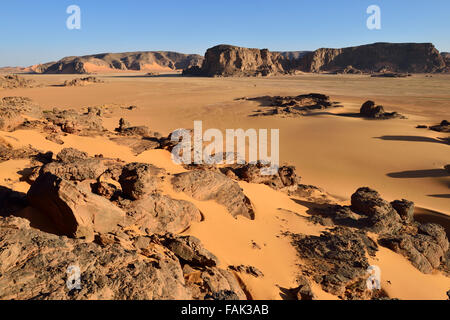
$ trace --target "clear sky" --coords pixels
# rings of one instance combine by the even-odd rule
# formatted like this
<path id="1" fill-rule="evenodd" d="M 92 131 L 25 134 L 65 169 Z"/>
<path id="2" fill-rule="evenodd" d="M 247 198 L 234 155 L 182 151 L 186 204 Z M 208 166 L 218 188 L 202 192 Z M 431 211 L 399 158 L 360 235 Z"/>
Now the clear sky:
<path id="1" fill-rule="evenodd" d="M 256 0 L 108 0 L 0 0 L 0 66 L 24 66 L 57 60 L 65 56 L 111 52 L 163 50 L 203 54 L 207 48 L 223 43 L 248 47 L 265 48 L 276 51 L 301 50 L 312 50 L 322 47 L 341 47 L 378 42 L 433 42 L 440 51 L 450 51 L 450 0 Z M 377 4 L 381 9 L 381 30 L 369 30 L 366 26 L 367 6 Z M 81 8 L 81 30 L 68 30 L 65 22 L 69 16 L 66 12 L 67 7 L 74 4 Z"/>

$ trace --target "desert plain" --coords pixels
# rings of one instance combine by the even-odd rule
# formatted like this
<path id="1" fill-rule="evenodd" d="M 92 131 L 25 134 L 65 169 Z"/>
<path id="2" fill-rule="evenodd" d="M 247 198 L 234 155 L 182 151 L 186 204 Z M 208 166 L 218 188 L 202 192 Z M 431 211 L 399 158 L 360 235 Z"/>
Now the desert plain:
<path id="1" fill-rule="evenodd" d="M 165 137 L 178 128 L 192 128 L 195 120 L 203 120 L 203 129 L 280 129 L 280 164 L 294 166 L 302 184 L 318 186 L 338 204 L 349 205 L 351 196 L 359 187 L 369 187 L 378 191 L 385 200 L 407 199 L 415 203 L 416 221 L 441 223 L 445 228 L 448 237 L 450 228 L 450 173 L 443 168 L 450 163 L 448 134 L 415 127 L 419 125 L 435 125 L 450 116 L 450 74 L 417 74 L 403 78 L 373 78 L 367 75 L 343 75 L 309 74 L 248 78 L 217 78 L 183 77 L 178 73 L 161 73 L 155 76 L 137 72 L 96 73 L 102 83 L 70 87 L 60 86 L 65 81 L 80 77 L 75 75 L 23 75 L 25 79 L 35 80 L 39 87 L 0 90 L 0 97 L 19 96 L 30 98 L 44 110 L 61 109 L 74 109 L 81 112 L 88 107 L 106 107 L 109 112 L 102 118 L 104 127 L 113 133 L 122 117 L 134 126 L 145 126 Z M 250 265 L 261 271 L 264 276 L 256 276 L 243 272 L 239 274 L 239 281 L 249 299 L 286 299 L 288 289 L 298 286 L 296 282 L 302 260 L 287 233 L 319 236 L 328 227 L 308 221 L 314 203 L 271 188 L 266 185 L 238 181 L 239 185 L 253 204 L 255 220 L 231 216 L 223 205 L 211 200 L 201 201 L 181 192 L 176 192 L 170 183 L 163 183 L 164 193 L 175 199 L 188 200 L 203 213 L 203 221 L 194 223 L 181 234 L 195 236 L 220 260 L 220 267 Z M 20 129 L 10 132 L 0 130 L 0 138 L 16 148 L 30 145 L 36 149 L 56 154 L 64 148 L 74 148 L 93 156 L 100 154 L 104 157 L 152 164 L 172 174 L 185 172 L 186 168 L 173 163 L 168 150 L 148 150 L 136 155 L 129 146 L 116 143 L 106 136 L 88 137 L 70 134 L 62 136 L 63 144 L 50 141 L 40 131 Z M 382 289 L 388 297 L 403 299 L 448 299 L 447 292 L 450 288 L 450 278 L 437 269 L 426 275 L 413 266 L 407 258 L 380 245 L 375 255 L 369 258 L 370 263 L 381 268 Z M 266 96 L 293 96 L 317 92 L 328 95 L 343 107 L 308 112 L 301 117 L 279 116 L 257 116 L 267 105 L 251 98 Z M 0 185 L 21 193 L 28 192 L 30 185 L 19 173 L 31 166 L 28 159 L 18 159 L 0 162 Z M 368 120 L 357 116 L 361 106 L 366 100 L 373 100 L 389 111 L 395 111 L 407 117 L 383 120 Z M 317 282 L 311 281 L 312 290 L 319 299 L 339 299 L 337 295 L 324 291 Z M 368 234 L 376 240 L 377 234 Z"/>

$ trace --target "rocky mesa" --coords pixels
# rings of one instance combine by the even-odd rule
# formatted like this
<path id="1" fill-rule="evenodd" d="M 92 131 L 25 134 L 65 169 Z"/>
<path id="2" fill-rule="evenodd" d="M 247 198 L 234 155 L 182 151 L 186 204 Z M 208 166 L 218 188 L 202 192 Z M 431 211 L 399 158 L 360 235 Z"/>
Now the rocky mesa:
<path id="1" fill-rule="evenodd" d="M 446 72 L 446 59 L 431 43 L 376 43 L 366 45 L 337 49 L 323 48 L 310 52 L 271 52 L 267 49 L 251 49 L 228 45 L 221 45 L 208 49 L 201 67 L 197 66 L 190 67 L 184 70 L 184 75 L 209 76 L 267 76 L 277 74 L 290 74 L 298 72 L 339 72 L 350 68 L 359 71 L 355 73 L 391 72 L 418 73 Z"/>

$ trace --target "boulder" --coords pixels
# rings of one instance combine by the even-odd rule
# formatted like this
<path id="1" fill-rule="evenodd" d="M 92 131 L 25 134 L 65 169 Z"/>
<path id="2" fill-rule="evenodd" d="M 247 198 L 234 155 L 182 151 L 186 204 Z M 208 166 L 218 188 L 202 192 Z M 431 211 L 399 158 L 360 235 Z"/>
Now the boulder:
<path id="1" fill-rule="evenodd" d="M 218 258 L 213 254 L 204 248 L 204 247 L 199 239 L 192 236 L 177 236 L 169 234 L 165 236 L 162 242 L 164 245 L 166 247 L 174 253 L 181 261 L 190 265 L 190 266 L 211 267 L 217 266 L 219 262 Z"/>
<path id="2" fill-rule="evenodd" d="M 238 184 L 226 176 L 217 172 L 201 170 L 194 170 L 175 175 L 172 179 L 172 183 L 175 191 L 184 192 L 195 199 L 201 201 L 214 200 L 220 204 L 225 206 L 231 215 L 236 218 L 239 214 L 249 219 L 254 219 L 254 211 L 250 200 L 247 198 Z"/>
<path id="3" fill-rule="evenodd" d="M 381 197 L 377 191 L 366 187 L 358 189 L 351 197 L 351 210 L 358 214 L 367 216 L 370 222 L 370 229 L 374 232 L 378 233 L 385 232 L 396 232 L 401 226 L 401 220 L 399 214 L 395 210 L 390 203 L 383 199 Z"/>
<path id="4" fill-rule="evenodd" d="M 124 222 L 125 214 L 121 209 L 117 207 L 107 200 L 55 175 L 48 172 L 40 175 L 28 192 L 27 197 L 31 206 L 37 209 L 51 219 L 60 233 L 67 236 L 77 238 L 85 238 L 89 240 L 93 239 L 95 233 L 106 233 L 115 230 L 119 224 Z"/>
<path id="5" fill-rule="evenodd" d="M 123 194 L 130 199 L 135 200 L 143 199 L 148 195 L 157 191 L 165 174 L 165 170 L 156 167 L 150 164 L 140 163 L 130 163 L 123 167 L 122 172 L 119 178 L 119 182 L 122 188 Z"/>
<path id="6" fill-rule="evenodd" d="M 392 206 L 397 212 L 404 221 L 409 222 L 413 222 L 414 220 L 414 202 L 403 199 L 401 200 L 396 200 L 392 202 L 391 203 Z"/>
<path id="7" fill-rule="evenodd" d="M 128 223 L 137 226 L 140 230 L 149 234 L 159 234 L 163 235 L 167 233 L 180 233 L 186 230 L 194 222 L 200 222 L 202 219 L 202 214 L 192 203 L 182 200 L 177 200 L 165 195 L 155 194 L 151 194 L 140 200 L 130 202 L 125 209 L 127 211 Z"/>
<path id="8" fill-rule="evenodd" d="M 194 269 L 186 265 L 183 269 L 187 287 L 195 300 L 247 300 L 247 297 L 233 273 L 229 271 L 215 267 L 209 267 L 201 269 Z"/>

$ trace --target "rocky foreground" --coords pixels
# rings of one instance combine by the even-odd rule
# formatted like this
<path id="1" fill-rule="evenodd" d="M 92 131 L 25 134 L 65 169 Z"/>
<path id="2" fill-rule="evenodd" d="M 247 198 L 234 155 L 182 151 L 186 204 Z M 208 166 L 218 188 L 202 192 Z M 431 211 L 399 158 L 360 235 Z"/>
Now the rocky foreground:
<path id="1" fill-rule="evenodd" d="M 420 223 L 414 220 L 414 203 L 404 199 L 388 202 L 376 191 L 366 187 L 359 188 L 352 196 L 350 205 L 344 206 L 318 187 L 300 184 L 301 179 L 293 166 L 281 166 L 275 176 L 262 176 L 260 164 L 218 166 L 200 165 L 186 166 L 182 172 L 172 173 L 149 163 L 131 162 L 104 157 L 100 154 L 93 156 L 73 148 L 65 148 L 56 154 L 30 146 L 17 148 L 0 139 L 0 162 L 21 159 L 30 160 L 30 166 L 22 170 L 22 179 L 30 184 L 29 192 L 23 193 L 0 186 L 0 288 L 0 299 L 253 299 L 243 279 L 247 277 L 260 278 L 266 276 L 253 265 L 227 265 L 204 247 L 200 239 L 183 234 L 193 225 L 203 223 L 204 215 L 195 202 L 211 201 L 223 207 L 232 218 L 252 222 L 258 218 L 258 211 L 240 186 L 240 182 L 264 185 L 310 206 L 306 222 L 326 227 L 320 236 L 286 231 L 282 236 L 288 238 L 300 261 L 296 278 L 298 286 L 287 290 L 291 298 L 316 299 L 314 285 L 342 299 L 368 299 L 391 298 L 384 290 L 367 290 L 369 260 L 383 247 L 403 256 L 423 274 L 441 273 L 449 277 L 450 257 L 447 233 L 440 224 Z M 0 100 L 1 131 L 32 130 L 44 134 L 49 140 L 62 142 L 63 136 L 102 136 L 121 144 L 127 144 L 136 153 L 155 148 L 171 150 L 173 142 L 144 126 L 133 127 L 123 118 L 113 133 L 103 127 L 102 118 L 108 112 L 107 108 L 89 108 L 83 112 L 71 110 L 43 110 L 29 99 L 22 97 L 11 97 Z M 73 265 L 80 266 L 83 287 L 69 290 L 66 285 L 69 276 L 66 270 Z M 175 199 L 167 189 L 186 196 L 188 200 Z M 322 96 L 307 96 L 309 100 L 329 101 Z"/>

